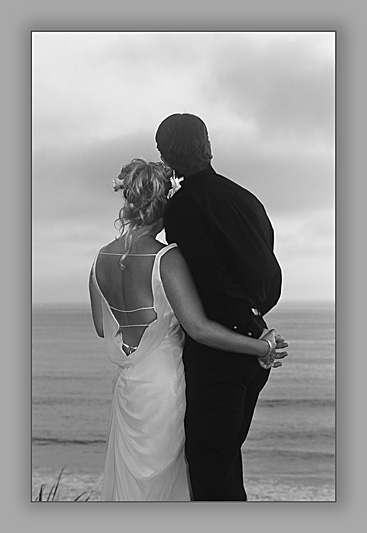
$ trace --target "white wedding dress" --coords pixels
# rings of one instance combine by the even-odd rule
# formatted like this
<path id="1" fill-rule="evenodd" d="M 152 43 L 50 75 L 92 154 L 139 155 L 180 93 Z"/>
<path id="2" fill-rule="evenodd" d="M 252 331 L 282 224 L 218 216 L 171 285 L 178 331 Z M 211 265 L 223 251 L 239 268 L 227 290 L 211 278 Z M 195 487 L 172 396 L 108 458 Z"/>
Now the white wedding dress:
<path id="1" fill-rule="evenodd" d="M 120 325 L 113 310 L 104 296 L 96 277 L 96 258 L 92 270 L 92 281 L 101 297 L 102 307 L 104 340 L 108 356 L 118 368 L 114 385 L 101 500 L 106 501 L 190 501 L 186 464 L 184 456 L 184 436 L 185 386 L 182 356 L 184 335 L 165 294 L 160 273 L 160 262 L 163 255 L 176 245 L 172 244 L 162 249 L 152 257 L 151 284 L 153 303 L 156 319 L 147 324 L 138 346 L 127 356 L 123 335 L 125 326 Z M 132 313 L 138 310 L 119 311 L 123 313 Z"/>

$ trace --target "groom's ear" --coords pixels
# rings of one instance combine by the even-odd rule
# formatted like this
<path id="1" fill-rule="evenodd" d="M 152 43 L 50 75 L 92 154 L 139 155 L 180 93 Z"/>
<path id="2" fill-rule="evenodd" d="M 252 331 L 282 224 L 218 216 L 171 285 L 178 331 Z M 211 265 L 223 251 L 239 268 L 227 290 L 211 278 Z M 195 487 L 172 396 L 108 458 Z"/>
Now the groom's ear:
<path id="1" fill-rule="evenodd" d="M 205 152 L 207 156 L 211 159 L 213 158 L 211 147 L 211 144 L 209 139 L 207 139 L 207 142 L 205 148 Z"/>

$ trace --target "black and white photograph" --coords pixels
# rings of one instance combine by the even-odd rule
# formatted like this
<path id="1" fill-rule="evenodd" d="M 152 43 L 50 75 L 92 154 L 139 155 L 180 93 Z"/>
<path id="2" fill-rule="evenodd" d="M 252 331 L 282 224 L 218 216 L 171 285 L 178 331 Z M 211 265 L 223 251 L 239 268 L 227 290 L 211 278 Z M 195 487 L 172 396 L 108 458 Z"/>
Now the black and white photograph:
<path id="1" fill-rule="evenodd" d="M 32 207 L 31 502 L 178 502 L 183 503 L 336 502 L 335 241 L 336 119 L 336 31 L 31 31 L 31 113 Z"/>

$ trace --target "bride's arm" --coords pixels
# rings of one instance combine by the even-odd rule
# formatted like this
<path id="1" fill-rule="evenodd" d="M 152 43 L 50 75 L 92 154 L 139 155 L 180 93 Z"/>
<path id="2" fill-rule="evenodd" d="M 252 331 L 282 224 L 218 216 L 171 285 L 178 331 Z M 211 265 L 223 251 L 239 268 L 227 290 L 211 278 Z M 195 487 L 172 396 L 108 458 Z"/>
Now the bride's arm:
<path id="1" fill-rule="evenodd" d="M 255 339 L 237 333 L 223 325 L 207 318 L 193 279 L 186 262 L 178 248 L 174 248 L 165 253 L 161 260 L 161 276 L 164 288 L 168 299 L 179 322 L 190 337 L 200 343 L 216 349 L 261 357 L 267 356 L 269 350 L 269 343 L 263 339 Z M 287 347 L 287 343 L 276 344 L 275 331 L 266 335 L 272 344 L 272 352 L 277 348 Z M 286 352 L 273 353 L 277 359 L 287 356 Z M 277 366 L 282 365 L 278 362 Z"/>
<path id="2" fill-rule="evenodd" d="M 104 337 L 103 326 L 103 316 L 101 298 L 93 282 L 92 275 L 92 270 L 89 277 L 89 291 L 91 306 L 92 316 L 94 325 L 98 336 Z"/>

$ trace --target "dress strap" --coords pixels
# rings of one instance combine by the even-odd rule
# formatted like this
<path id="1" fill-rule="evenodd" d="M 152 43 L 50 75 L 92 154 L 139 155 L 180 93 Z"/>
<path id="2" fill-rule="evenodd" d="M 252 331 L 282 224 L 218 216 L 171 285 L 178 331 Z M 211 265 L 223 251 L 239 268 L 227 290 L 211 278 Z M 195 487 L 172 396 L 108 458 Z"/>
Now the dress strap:
<path id="1" fill-rule="evenodd" d="M 179 246 L 175 243 L 171 243 L 160 250 L 157 254 L 158 257 L 159 255 L 159 259 L 167 252 L 173 248 L 174 248 Z"/>
<path id="2" fill-rule="evenodd" d="M 151 324 L 130 324 L 128 325 L 119 325 L 119 328 L 124 328 L 141 327 L 147 327 Z"/>
<path id="3" fill-rule="evenodd" d="M 112 306 L 110 306 L 110 308 L 120 312 L 128 313 L 137 312 L 135 311 L 145 310 L 154 309 L 154 307 L 152 306 L 139 308 L 131 310 L 123 310 L 116 308 Z"/>
<path id="4" fill-rule="evenodd" d="M 135 351 L 136 351 L 138 347 L 134 347 L 127 344 L 123 342 L 122 341 L 122 346 L 125 348 L 124 351 L 128 357 L 130 355 Z"/>
<path id="5" fill-rule="evenodd" d="M 162 281 L 160 273 L 160 267 L 161 259 L 168 251 L 179 246 L 175 243 L 171 243 L 160 250 L 157 254 L 157 256 L 153 266 L 152 277 L 153 280 L 157 280 L 159 281 L 159 285 L 162 286 Z M 153 287 L 157 286 L 153 282 Z M 153 291 L 153 295 L 155 298 L 154 293 L 154 288 Z"/>
<path id="6" fill-rule="evenodd" d="M 155 256 L 158 254 L 138 254 L 130 253 L 126 255 L 129 256 L 136 256 L 140 257 L 151 256 Z M 106 255 L 117 256 L 121 256 L 124 254 L 120 253 L 104 252 L 99 252 L 99 255 Z"/>

